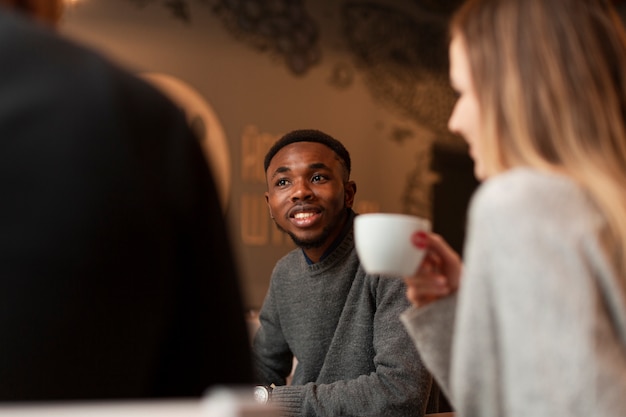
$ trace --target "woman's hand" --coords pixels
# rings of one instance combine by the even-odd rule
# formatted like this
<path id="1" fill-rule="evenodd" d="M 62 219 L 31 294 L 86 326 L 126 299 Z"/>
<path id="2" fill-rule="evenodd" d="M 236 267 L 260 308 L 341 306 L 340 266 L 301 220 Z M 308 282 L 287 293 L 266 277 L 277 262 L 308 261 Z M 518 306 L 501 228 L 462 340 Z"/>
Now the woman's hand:
<path id="1" fill-rule="evenodd" d="M 424 259 L 414 276 L 405 277 L 405 282 L 407 286 L 407 299 L 416 307 L 421 307 L 454 293 L 458 290 L 462 266 L 461 258 L 445 241 L 440 235 L 432 233 L 418 232 L 413 235 L 413 244 L 419 248 L 427 250 Z"/>

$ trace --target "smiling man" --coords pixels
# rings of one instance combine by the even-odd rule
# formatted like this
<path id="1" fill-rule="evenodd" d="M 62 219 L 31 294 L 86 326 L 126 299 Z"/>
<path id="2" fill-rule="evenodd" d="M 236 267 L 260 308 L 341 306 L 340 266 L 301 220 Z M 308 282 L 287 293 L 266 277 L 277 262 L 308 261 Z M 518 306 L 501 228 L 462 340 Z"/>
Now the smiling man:
<path id="1" fill-rule="evenodd" d="M 255 360 L 258 373 L 260 398 L 276 403 L 289 416 L 337 416 L 341 415 L 420 416 L 425 413 L 432 382 L 418 355 L 409 348 L 410 341 L 399 320 L 399 314 L 408 306 L 403 281 L 397 278 L 367 275 L 361 267 L 354 248 L 353 225 L 355 214 L 352 209 L 357 186 L 350 178 L 351 163 L 349 153 L 339 141 L 318 130 L 296 130 L 285 135 L 274 144 L 265 157 L 265 169 L 268 189 L 266 198 L 270 214 L 279 229 L 288 234 L 298 247 L 280 260 L 274 268 L 269 289 L 260 314 L 261 326 L 254 339 Z M 286 385 L 286 378 L 290 373 L 295 355 L 297 364 L 291 385 Z"/>

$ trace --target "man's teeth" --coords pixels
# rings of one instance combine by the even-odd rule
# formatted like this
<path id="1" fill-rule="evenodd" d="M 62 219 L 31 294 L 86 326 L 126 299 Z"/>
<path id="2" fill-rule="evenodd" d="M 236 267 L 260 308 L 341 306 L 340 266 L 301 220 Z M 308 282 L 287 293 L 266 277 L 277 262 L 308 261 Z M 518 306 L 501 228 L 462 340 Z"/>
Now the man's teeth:
<path id="1" fill-rule="evenodd" d="M 296 219 L 304 219 L 312 217 L 315 214 L 313 213 L 298 213 L 294 215 L 295 220 Z"/>

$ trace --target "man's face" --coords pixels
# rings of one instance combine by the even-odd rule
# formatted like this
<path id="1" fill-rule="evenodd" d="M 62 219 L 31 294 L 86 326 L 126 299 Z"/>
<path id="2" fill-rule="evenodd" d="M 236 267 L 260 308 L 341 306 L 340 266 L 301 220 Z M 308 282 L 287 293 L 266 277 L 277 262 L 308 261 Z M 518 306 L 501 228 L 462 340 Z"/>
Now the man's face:
<path id="1" fill-rule="evenodd" d="M 334 151 L 322 144 L 313 142 L 295 142 L 284 147 L 272 158 L 266 173 L 268 190 L 265 194 L 270 213 L 278 228 L 288 233 L 296 244 L 304 249 L 313 261 L 317 260 L 340 233 L 347 214 L 347 208 L 352 207 L 356 190 L 356 186 L 353 181 L 348 181 L 348 175 L 341 161 Z"/>

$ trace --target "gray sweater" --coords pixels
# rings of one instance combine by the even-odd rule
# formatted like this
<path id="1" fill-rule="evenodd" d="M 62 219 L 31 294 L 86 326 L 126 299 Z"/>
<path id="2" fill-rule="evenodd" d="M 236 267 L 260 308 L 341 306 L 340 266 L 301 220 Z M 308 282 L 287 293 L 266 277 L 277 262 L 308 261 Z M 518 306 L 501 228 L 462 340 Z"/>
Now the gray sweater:
<path id="1" fill-rule="evenodd" d="M 470 208 L 463 277 L 458 294 L 421 308 L 408 310 L 401 316 L 424 360 L 444 389 L 461 417 L 506 417 L 510 416 L 555 417 L 625 417 L 626 411 L 626 277 L 617 276 L 602 248 L 601 235 L 606 229 L 606 224 L 580 187 L 564 177 L 519 168 L 494 177 L 482 185 L 473 199 Z"/>
<path id="2" fill-rule="evenodd" d="M 320 262 L 309 265 L 300 249 L 293 250 L 278 262 L 273 272 L 269 289 L 260 314 L 261 325 L 254 340 L 255 359 L 261 382 L 267 384 L 277 384 L 271 400 L 279 402 L 289 416 L 421 416 L 424 412 L 432 380 L 422 363 L 399 319 L 399 315 L 408 307 L 403 281 L 398 278 L 367 275 L 360 265 L 354 247 L 351 216 L 350 230 L 333 252 Z M 297 357 L 298 363 L 291 385 L 284 385 L 292 367 L 293 354 Z"/>

